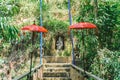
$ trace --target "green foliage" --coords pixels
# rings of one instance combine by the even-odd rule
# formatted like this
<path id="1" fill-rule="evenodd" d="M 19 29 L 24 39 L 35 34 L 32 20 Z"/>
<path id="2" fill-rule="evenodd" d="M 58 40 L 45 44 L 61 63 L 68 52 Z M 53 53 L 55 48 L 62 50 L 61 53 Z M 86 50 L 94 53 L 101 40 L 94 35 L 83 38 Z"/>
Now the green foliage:
<path id="1" fill-rule="evenodd" d="M 82 1 L 82 4 L 79 6 L 81 7 L 79 11 L 79 17 L 77 18 L 77 22 L 83 21 L 88 22 L 92 22 L 96 24 L 99 30 L 99 34 L 98 37 L 96 37 L 86 36 L 85 42 L 86 46 L 86 57 L 85 55 L 87 62 L 86 60 L 87 70 L 91 65 L 91 69 L 88 69 L 94 74 L 106 80 L 118 80 L 120 79 L 119 66 L 120 65 L 118 59 L 120 52 L 119 54 L 120 46 L 120 27 L 120 13 L 120 8 L 118 0 L 110 1 L 111 0 L 105 1 L 98 1 L 98 6 L 96 12 L 95 11 L 96 8 L 94 4 L 91 4 L 91 1 L 89 0 L 85 1 Z M 100 48 L 103 48 L 106 47 L 112 51 L 110 51 L 106 49 L 101 50 L 100 53 L 97 54 L 97 50 Z M 83 43 L 80 40 L 83 39 L 79 36 L 78 36 L 80 45 Z M 115 50 L 118 50 L 115 52 L 111 52 Z M 100 55 L 105 55 L 102 57 L 100 57 Z M 83 46 L 79 46 L 80 49 L 81 48 Z M 92 60 L 95 59 L 94 61 Z M 102 65 L 102 69 L 101 67 Z M 109 62 L 106 62 L 107 61 Z"/>
<path id="2" fill-rule="evenodd" d="M 13 16 L 19 13 L 20 10 L 18 2 L 14 0 L 4 0 L 0 1 L 0 16 Z"/>
<path id="3" fill-rule="evenodd" d="M 111 40 L 114 40 L 114 31 L 117 27 L 118 31 L 117 29 L 118 32 L 119 28 L 118 30 L 117 25 L 119 25 L 120 27 L 118 18 L 120 15 L 119 13 L 120 11 L 118 8 L 119 4 L 118 6 L 118 3 L 114 3 L 113 1 L 112 5 L 110 2 L 105 2 L 100 4 L 99 5 L 98 10 L 98 14 L 97 23 L 96 24 L 98 25 L 99 31 L 99 37 L 100 45 L 103 49 L 103 47 L 107 47 L 109 49 L 113 50 L 114 42 Z M 117 49 L 119 50 L 119 46 Z"/>
<path id="4" fill-rule="evenodd" d="M 64 31 L 62 32 L 66 32 L 68 28 L 68 24 L 62 21 L 53 19 L 49 19 L 51 20 L 46 20 L 48 21 L 44 22 L 44 26 L 50 31 L 57 32 L 59 30 Z"/>
<path id="5" fill-rule="evenodd" d="M 63 57 L 64 56 L 70 56 L 72 54 L 68 51 L 64 51 Z"/>
<path id="6" fill-rule="evenodd" d="M 120 52 L 115 51 L 115 52 L 109 50 L 105 48 L 106 49 L 100 49 L 102 50 L 98 51 L 98 53 L 94 59 L 94 61 L 92 65 L 91 66 L 92 73 L 95 74 L 100 77 L 104 79 L 105 80 L 119 80 L 120 78 L 120 71 L 119 73 L 120 69 L 120 65 L 119 67 L 120 63 L 120 59 L 119 55 L 120 57 Z"/>
<path id="7" fill-rule="evenodd" d="M 91 4 L 91 1 L 85 1 L 81 2 L 84 3 L 80 5 L 81 9 L 80 7 L 79 14 L 80 15 L 77 19 L 78 22 L 83 21 L 92 22 L 96 24 L 99 30 L 99 37 L 98 35 L 99 39 L 98 37 L 100 48 L 102 48 L 107 47 L 108 49 L 115 50 L 119 50 L 120 46 L 116 44 L 119 44 L 120 42 L 120 41 L 118 41 L 120 38 L 120 36 L 117 35 L 119 35 L 120 19 L 119 20 L 120 14 L 119 15 L 120 11 L 119 2 L 118 4 L 117 0 L 115 1 L 100 1 L 102 2 L 97 1 L 99 2 L 98 5 L 97 12 L 95 12 L 95 8 L 93 4 Z M 96 13 L 97 15 L 95 18 Z"/>
<path id="8" fill-rule="evenodd" d="M 94 14 L 93 13 L 94 7 L 91 3 L 90 0 L 85 0 L 87 1 L 83 1 L 80 3 L 84 3 L 80 5 L 81 8 L 79 10 L 79 16 L 78 16 L 76 21 L 78 22 L 83 21 L 87 22 L 85 21 L 93 22 L 94 20 Z"/>
<path id="9" fill-rule="evenodd" d="M 114 45 L 112 45 L 114 50 L 120 50 L 120 26 L 116 26 L 115 30 L 113 32 L 114 36 L 113 37 L 113 42 L 112 40 L 113 44 Z"/>
<path id="10" fill-rule="evenodd" d="M 97 53 L 98 46 L 97 48 L 98 44 L 98 41 L 96 36 L 94 35 L 89 35 L 85 37 L 85 42 L 86 46 L 85 44 L 86 48 L 85 46 L 86 51 L 85 54 L 86 64 L 86 68 L 89 70 L 90 65 L 93 63 L 93 60 L 95 56 Z"/>
<path id="11" fill-rule="evenodd" d="M 81 56 L 81 62 L 83 59 L 83 54 L 86 56 L 84 57 L 86 62 L 85 63 L 86 65 L 86 69 L 89 70 L 89 68 L 92 63 L 94 58 L 97 53 L 98 46 L 97 48 L 98 44 L 98 42 L 97 37 L 93 34 L 94 32 L 94 30 L 90 30 L 92 29 L 88 30 L 84 29 L 77 32 L 74 32 L 74 36 L 76 36 L 78 40 L 77 40 L 76 44 L 77 43 L 75 46 L 77 47 L 75 48 L 78 48 L 80 53 L 79 53 Z M 84 46 L 83 43 L 83 38 L 84 40 Z M 82 66 L 83 65 L 79 66 L 82 67 Z M 84 36 L 83 34 L 84 32 Z"/>
<path id="12" fill-rule="evenodd" d="M 17 27 L 16 27 L 12 25 L 11 26 L 13 18 L 12 17 L 17 14 L 18 14 L 20 10 L 19 6 L 18 1 L 12 0 L 1 0 L 0 3 L 0 17 L 1 15 L 0 20 L 0 40 L 1 38 L 4 42 L 8 41 L 6 42 L 13 40 L 14 38 L 14 41 L 17 37 L 18 31 Z"/>
<path id="13" fill-rule="evenodd" d="M 86 63 L 85 61 L 85 63 L 87 71 L 88 69 L 89 71 L 89 68 L 92 63 L 94 58 L 97 53 L 98 45 L 98 37 L 93 34 L 95 33 L 94 30 L 90 29 L 90 30 L 83 29 L 78 33 L 80 34 L 74 34 L 78 36 L 77 37 L 79 42 L 77 45 L 77 46 L 80 50 L 81 56 L 84 52 L 85 58 Z M 84 0 L 86 1 L 81 1 L 81 4 L 78 6 L 80 6 L 79 11 L 79 15 L 76 20 L 78 22 L 90 22 L 94 23 L 95 21 L 94 15 L 95 17 L 94 12 L 94 6 L 91 2 L 90 0 Z M 84 36 L 84 40 L 85 44 L 84 46 L 82 45 L 83 41 L 82 43 L 83 40 L 82 35 Z M 82 60 L 82 55 L 81 57 L 81 62 Z M 83 31 L 84 35 L 82 33 Z"/>
<path id="14" fill-rule="evenodd" d="M 4 39 L 2 40 L 7 41 L 15 40 L 18 36 L 18 30 L 15 26 L 9 25 L 11 24 L 7 22 L 12 18 L 4 17 L 0 17 L 0 39 Z"/>

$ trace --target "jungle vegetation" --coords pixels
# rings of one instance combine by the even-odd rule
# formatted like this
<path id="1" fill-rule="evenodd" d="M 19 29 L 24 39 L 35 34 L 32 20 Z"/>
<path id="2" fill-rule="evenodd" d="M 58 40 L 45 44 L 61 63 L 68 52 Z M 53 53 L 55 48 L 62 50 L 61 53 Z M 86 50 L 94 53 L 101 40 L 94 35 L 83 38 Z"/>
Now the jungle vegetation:
<path id="1" fill-rule="evenodd" d="M 95 30 L 84 30 L 84 33 L 87 33 L 85 38 L 85 42 L 86 52 L 85 51 L 86 67 L 87 71 L 88 71 L 104 79 L 105 80 L 120 80 L 120 4 L 119 0 L 69 0 L 71 1 L 71 4 L 72 24 L 79 22 L 90 22 L 94 23 L 97 27 L 98 29 L 94 31 Z M 10 55 L 19 53 L 18 58 L 23 52 L 21 51 L 25 51 L 31 47 L 30 40 L 30 34 L 26 33 L 26 36 L 24 37 L 23 38 L 24 34 L 20 29 L 21 27 L 25 25 L 33 24 L 34 19 L 39 26 L 40 22 L 40 19 L 39 21 L 40 15 L 40 8 L 39 10 L 40 5 L 39 0 L 0 0 L 0 53 L 0 63 L 2 63 L 2 59 L 7 57 L 9 61 L 10 60 L 12 59 Z M 67 34 L 68 30 L 69 23 L 68 10 L 68 1 L 66 0 L 43 0 L 42 11 L 43 22 L 43 26 L 49 30 L 51 36 L 54 37 L 54 33 L 58 31 L 59 30 L 66 34 Z M 74 45 L 79 49 L 80 53 L 82 52 L 83 48 L 81 44 L 82 44 L 81 31 L 77 31 L 73 30 L 72 32 L 75 37 L 77 37 L 79 44 Z M 47 50 L 49 51 L 50 45 L 52 44 L 48 43 L 46 45 Z M 46 40 L 50 41 L 52 39 L 46 38 Z M 81 66 L 79 65 L 79 67 L 83 67 Z M 23 66 L 25 65 L 20 65 Z"/>

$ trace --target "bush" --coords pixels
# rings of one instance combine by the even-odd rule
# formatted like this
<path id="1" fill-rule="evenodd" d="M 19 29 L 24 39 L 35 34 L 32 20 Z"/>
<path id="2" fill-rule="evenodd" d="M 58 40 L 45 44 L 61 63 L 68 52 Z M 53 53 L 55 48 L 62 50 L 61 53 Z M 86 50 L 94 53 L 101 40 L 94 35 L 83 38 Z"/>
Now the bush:
<path id="1" fill-rule="evenodd" d="M 103 50 L 102 48 L 99 52 L 98 50 L 98 55 L 96 55 L 96 58 L 95 56 L 94 61 L 92 65 L 91 66 L 91 70 L 93 74 L 95 74 L 100 77 L 104 79 L 105 80 L 120 80 L 120 65 L 119 67 L 120 63 L 120 52 L 114 52 L 109 50 L 105 48 Z"/>
<path id="2" fill-rule="evenodd" d="M 55 32 L 60 30 L 63 31 L 67 31 L 68 27 L 68 24 L 62 21 L 54 19 L 49 19 L 51 20 L 48 20 L 44 22 L 44 26 L 47 27 L 48 30 L 51 31 Z"/>

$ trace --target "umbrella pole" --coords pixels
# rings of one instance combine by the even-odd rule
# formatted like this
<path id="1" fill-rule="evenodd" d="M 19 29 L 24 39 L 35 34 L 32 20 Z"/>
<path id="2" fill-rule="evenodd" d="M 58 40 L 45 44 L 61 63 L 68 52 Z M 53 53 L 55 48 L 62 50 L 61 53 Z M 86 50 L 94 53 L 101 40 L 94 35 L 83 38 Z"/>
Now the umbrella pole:
<path id="1" fill-rule="evenodd" d="M 83 39 L 82 43 L 84 48 L 83 55 L 83 63 L 84 75 L 85 77 L 85 62 L 84 64 L 85 60 L 84 62 L 84 56 L 85 48 L 84 37 L 84 32 L 82 30 L 82 39 Z"/>
<path id="2" fill-rule="evenodd" d="M 30 74 L 29 79 L 32 80 L 31 71 L 32 73 L 32 55 L 33 51 L 31 51 L 30 54 Z M 36 33 L 32 32 L 32 48 L 33 50 L 34 40 L 34 34 Z"/>
<path id="3" fill-rule="evenodd" d="M 30 55 L 31 60 L 30 61 L 30 77 L 29 75 L 30 79 L 31 80 L 32 80 L 31 72 L 32 70 L 32 53 L 34 52 L 31 52 Z"/>

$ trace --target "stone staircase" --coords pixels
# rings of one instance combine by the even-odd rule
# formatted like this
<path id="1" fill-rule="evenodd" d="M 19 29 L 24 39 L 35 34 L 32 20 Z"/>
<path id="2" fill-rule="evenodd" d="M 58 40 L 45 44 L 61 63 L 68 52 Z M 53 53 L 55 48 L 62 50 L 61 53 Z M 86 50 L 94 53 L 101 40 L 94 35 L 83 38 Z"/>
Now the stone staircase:
<path id="1" fill-rule="evenodd" d="M 67 57 L 57 57 L 51 56 L 53 57 L 48 56 L 44 56 L 46 57 L 43 57 L 43 62 L 42 66 L 41 64 L 36 67 L 32 69 L 33 77 L 33 79 L 31 80 L 90 80 L 88 79 L 93 80 L 104 80 L 98 77 L 93 74 L 90 73 L 86 71 L 85 72 L 87 76 L 88 77 L 84 77 L 84 70 L 81 68 L 80 68 L 73 64 L 71 64 L 72 60 L 71 62 L 71 58 Z M 30 74 L 31 73 L 27 72 L 26 73 L 20 76 L 13 79 L 14 80 L 30 80 L 29 77 Z"/>
<path id="2" fill-rule="evenodd" d="M 45 63 L 43 66 L 43 80 L 71 80 L 70 75 L 70 64 L 66 63 Z"/>

